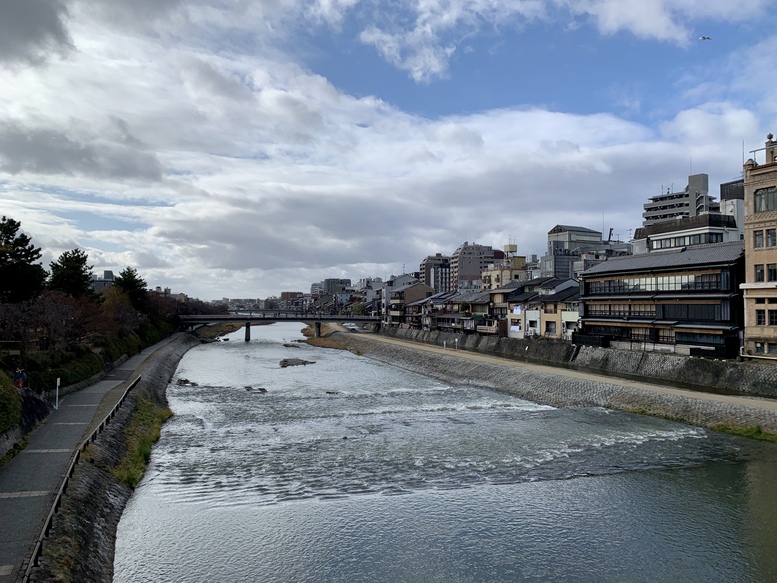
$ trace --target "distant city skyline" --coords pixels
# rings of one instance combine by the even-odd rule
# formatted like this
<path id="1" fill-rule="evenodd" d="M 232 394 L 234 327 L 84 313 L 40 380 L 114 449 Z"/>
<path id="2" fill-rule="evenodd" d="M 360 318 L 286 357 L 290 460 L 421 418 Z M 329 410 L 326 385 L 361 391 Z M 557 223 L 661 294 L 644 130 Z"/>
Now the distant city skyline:
<path id="1" fill-rule="evenodd" d="M 710 194 L 719 198 L 719 184 L 741 177 L 742 163 L 777 127 L 777 106 L 771 96 L 777 40 L 772 24 L 777 0 L 654 0 L 548 0 L 544 2 L 307 0 L 264 2 L 181 0 L 42 0 L 0 3 L 0 213 L 16 219 L 44 252 L 43 266 L 76 246 L 87 253 L 96 273 L 133 266 L 148 283 L 205 300 L 227 297 L 263 298 L 329 278 L 388 277 L 417 269 L 422 258 L 436 253 L 451 254 L 464 240 L 498 248 L 514 242 L 520 255 L 544 254 L 547 232 L 557 224 L 578 225 L 627 238 L 642 222 L 642 205 L 651 197 L 684 186 L 690 174 L 709 173 Z"/>

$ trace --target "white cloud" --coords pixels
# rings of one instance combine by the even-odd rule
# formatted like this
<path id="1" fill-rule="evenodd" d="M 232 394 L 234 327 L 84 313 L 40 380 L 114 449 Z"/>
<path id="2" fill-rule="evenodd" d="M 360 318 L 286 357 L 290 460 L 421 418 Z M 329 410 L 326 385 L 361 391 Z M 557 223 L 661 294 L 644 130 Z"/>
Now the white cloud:
<path id="1" fill-rule="evenodd" d="M 124 25 L 114 21 L 115 12 L 93 15 L 108 23 L 97 27 L 76 5 L 68 32 L 77 50 L 47 69 L 6 69 L 11 82 L 0 85 L 0 102 L 9 105 L 0 116 L 0 204 L 52 258 L 78 245 L 88 250 L 96 271 L 134 266 L 148 282 L 207 298 L 227 296 L 266 297 L 286 287 L 306 291 L 311 283 L 327 277 L 364 277 L 410 271 L 429 253 L 450 253 L 466 239 L 501 247 L 510 237 L 524 254 L 543 253 L 547 231 L 559 223 L 614 229 L 623 237 L 640 223 L 641 205 L 665 183 L 685 181 L 691 156 L 695 171 L 710 173 L 711 185 L 738 175 L 741 143 L 763 140 L 759 112 L 727 97 L 724 81 L 711 99 L 702 75 L 683 81 L 684 101 L 650 126 L 607 113 L 577 114 L 537 107 L 508 108 L 429 119 L 400 110 L 373 96 L 353 97 L 298 64 L 273 43 L 301 21 L 336 28 L 355 10 L 369 14 L 375 3 L 344 1 L 235 2 L 223 13 L 203 4 L 176 2 L 149 8 L 153 34 L 141 34 L 142 20 Z M 541 2 L 435 1 L 403 3 L 406 19 L 376 21 L 362 38 L 419 81 L 446 74 L 450 51 L 481 26 L 519 26 L 535 19 L 561 18 Z M 648 15 L 637 4 L 591 2 L 563 3 L 567 15 L 589 16 L 605 31 L 625 30 L 659 39 L 658 23 L 665 22 L 678 34 L 688 34 L 694 2 L 656 2 Z M 767 78 L 769 62 L 760 49 L 745 61 L 733 84 L 740 95 L 759 89 L 751 77 Z M 730 13 L 723 3 L 710 1 L 704 18 L 722 18 Z M 195 34 L 209 19 L 213 21 L 210 37 Z M 235 33 L 230 46 L 222 38 L 230 29 Z M 758 48 L 773 50 L 773 39 Z"/>

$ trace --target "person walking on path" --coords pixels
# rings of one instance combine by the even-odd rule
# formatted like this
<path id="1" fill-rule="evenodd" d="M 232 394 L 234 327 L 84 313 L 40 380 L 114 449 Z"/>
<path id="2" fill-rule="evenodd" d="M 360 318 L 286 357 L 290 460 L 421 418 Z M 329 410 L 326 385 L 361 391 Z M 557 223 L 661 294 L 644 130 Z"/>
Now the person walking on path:
<path id="1" fill-rule="evenodd" d="M 13 381 L 14 385 L 18 388 L 23 388 L 24 384 L 26 380 L 26 374 L 24 370 L 19 367 L 18 366 L 14 374 Z"/>

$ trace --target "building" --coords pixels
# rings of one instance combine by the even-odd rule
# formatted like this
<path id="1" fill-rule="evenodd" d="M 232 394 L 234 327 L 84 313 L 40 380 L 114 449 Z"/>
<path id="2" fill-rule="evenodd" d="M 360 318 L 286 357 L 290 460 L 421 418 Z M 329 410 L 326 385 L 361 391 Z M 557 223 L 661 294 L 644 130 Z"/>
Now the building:
<path id="1" fill-rule="evenodd" d="M 433 288 L 436 292 L 451 291 L 451 257 L 437 252 L 434 256 L 427 256 L 420 264 L 420 280 L 429 287 Z"/>
<path id="2" fill-rule="evenodd" d="M 347 287 L 351 286 L 351 279 L 346 279 L 331 278 L 325 279 L 322 283 L 322 288 L 321 292 L 328 295 L 335 294 L 344 291 Z M 313 291 L 311 288 L 311 294 Z"/>
<path id="3" fill-rule="evenodd" d="M 384 323 L 388 325 L 400 325 L 405 324 L 405 305 L 430 296 L 434 294 L 434 290 L 420 282 L 419 278 L 409 274 L 404 274 L 389 280 L 385 284 L 381 301 L 381 307 Z"/>
<path id="4" fill-rule="evenodd" d="M 742 305 L 739 287 L 745 280 L 745 244 L 741 241 L 675 249 L 663 252 L 612 258 L 583 272 L 581 284 L 581 332 L 574 337 L 575 343 L 632 349 L 673 352 L 677 354 L 729 358 L 738 353 L 743 322 Z"/>
<path id="5" fill-rule="evenodd" d="M 503 286 L 512 281 L 527 281 L 529 278 L 529 273 L 527 269 L 526 257 L 517 255 L 517 246 L 513 244 L 504 245 L 504 258 L 491 264 L 481 274 L 482 290 L 494 290 Z"/>
<path id="6" fill-rule="evenodd" d="M 668 188 L 666 193 L 650 198 L 650 201 L 643 206 L 643 226 L 647 227 L 661 222 L 668 221 L 683 217 L 696 216 L 708 212 L 720 212 L 720 206 L 709 194 L 709 179 L 707 174 L 696 174 L 688 177 L 688 184 L 684 190 L 679 192 L 672 192 Z"/>
<path id="7" fill-rule="evenodd" d="M 480 289 L 481 273 L 486 270 L 489 265 L 505 258 L 504 253 L 491 247 L 477 244 L 470 244 L 465 241 L 453 254 L 450 261 L 451 269 L 450 289 L 443 291 L 456 291 L 460 289 Z"/>
<path id="8" fill-rule="evenodd" d="M 543 304 L 543 298 L 550 298 L 555 295 L 568 290 L 579 292 L 579 284 L 576 280 L 569 278 L 561 278 L 547 277 L 528 281 L 524 283 L 506 298 L 508 306 L 506 331 L 509 337 L 522 339 L 526 337 L 542 335 L 544 325 L 542 320 Z M 577 322 L 577 313 L 573 320 Z"/>
<path id="9" fill-rule="evenodd" d="M 742 239 L 742 227 L 737 225 L 735 216 L 726 215 L 719 213 L 706 213 L 701 215 L 681 217 L 673 220 L 653 224 L 649 226 L 636 229 L 633 242 L 634 254 L 668 250 L 697 245 L 738 241 Z"/>
<path id="10" fill-rule="evenodd" d="M 745 247 L 746 255 L 745 281 L 741 286 L 743 293 L 745 314 L 743 351 L 745 355 L 777 359 L 777 142 L 773 140 L 773 134 L 768 134 L 764 149 L 753 151 L 754 156 L 744 164 Z M 762 151 L 764 163 L 759 164 L 756 160 Z"/>
<path id="11" fill-rule="evenodd" d="M 115 282 L 115 278 L 113 272 L 109 270 L 103 272 L 102 278 L 96 275 L 92 275 L 92 279 L 91 286 L 94 291 L 99 292 L 104 289 L 113 286 Z"/>
<path id="12" fill-rule="evenodd" d="M 583 227 L 563 225 L 557 225 L 548 232 L 547 247 L 547 253 L 540 259 L 541 269 L 541 277 L 551 277 L 565 279 L 575 277 L 576 272 L 586 265 L 590 266 L 610 256 L 627 254 L 631 254 L 631 244 L 612 239 L 612 228 L 607 241 L 603 241 L 601 232 Z"/>

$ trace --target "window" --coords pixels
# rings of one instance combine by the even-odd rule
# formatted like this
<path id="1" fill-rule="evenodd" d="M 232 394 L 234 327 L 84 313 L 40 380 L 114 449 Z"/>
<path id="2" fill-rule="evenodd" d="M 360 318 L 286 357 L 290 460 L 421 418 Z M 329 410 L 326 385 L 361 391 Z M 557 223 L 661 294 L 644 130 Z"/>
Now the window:
<path id="1" fill-rule="evenodd" d="M 777 281 L 777 264 L 767 264 L 767 281 L 768 281 L 772 282 Z"/>
<path id="2" fill-rule="evenodd" d="M 766 229 L 766 247 L 773 247 L 777 246 L 777 229 Z"/>
<path id="3" fill-rule="evenodd" d="M 755 282 L 764 282 L 764 265 L 762 264 L 759 264 L 755 265 Z"/>
<path id="4" fill-rule="evenodd" d="M 768 322 L 769 326 L 777 326 L 777 310 L 768 310 Z"/>
<path id="5" fill-rule="evenodd" d="M 755 209 L 755 213 L 777 210 L 777 187 L 770 187 L 767 188 L 756 190 L 754 194 Z"/>
<path id="6" fill-rule="evenodd" d="M 775 343 L 768 343 L 767 345 L 768 353 L 771 354 L 777 354 L 777 344 Z"/>
<path id="7" fill-rule="evenodd" d="M 761 309 L 757 309 L 756 312 L 756 325 L 760 326 L 764 326 L 766 321 L 765 318 L 766 315 L 765 310 Z"/>
<path id="8" fill-rule="evenodd" d="M 546 331 L 545 329 L 546 334 L 555 334 L 556 332 L 556 322 L 546 322 Z"/>
<path id="9" fill-rule="evenodd" d="M 764 235 L 763 230 L 757 230 L 753 232 L 753 243 L 755 248 L 760 248 L 764 247 Z"/>

